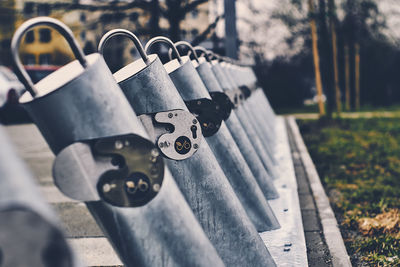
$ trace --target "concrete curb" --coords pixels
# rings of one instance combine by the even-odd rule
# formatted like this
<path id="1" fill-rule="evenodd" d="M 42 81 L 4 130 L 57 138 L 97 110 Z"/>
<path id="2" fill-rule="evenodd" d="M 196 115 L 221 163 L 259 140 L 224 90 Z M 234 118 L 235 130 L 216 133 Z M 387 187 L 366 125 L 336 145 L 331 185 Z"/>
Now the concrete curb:
<path id="1" fill-rule="evenodd" d="M 287 118 L 289 126 L 294 136 L 295 141 L 300 153 L 300 155 L 307 173 L 312 191 L 317 207 L 319 213 L 324 236 L 330 252 L 333 266 L 352 266 L 343 241 L 335 216 L 333 210 L 332 210 L 327 196 L 322 185 L 318 174 L 302 138 L 294 117 L 291 116 Z"/>

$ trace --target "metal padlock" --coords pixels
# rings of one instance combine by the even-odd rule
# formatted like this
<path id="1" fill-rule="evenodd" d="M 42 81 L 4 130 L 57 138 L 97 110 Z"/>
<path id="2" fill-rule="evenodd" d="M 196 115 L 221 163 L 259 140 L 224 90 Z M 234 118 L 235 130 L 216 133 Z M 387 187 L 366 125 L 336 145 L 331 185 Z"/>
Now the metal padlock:
<path id="1" fill-rule="evenodd" d="M 173 175 L 208 237 L 214 245 L 217 251 L 226 265 L 252 266 L 257 265 L 275 265 L 264 245 L 260 239 L 256 230 L 247 216 L 245 211 L 236 196 L 206 142 L 203 142 L 196 153 L 191 157 L 181 161 L 167 159 L 166 161 Z M 142 58 L 131 63 L 119 70 L 114 75 L 134 110 L 139 114 L 149 114 L 167 110 L 180 109 L 187 110 L 184 102 L 177 91 L 157 55 L 152 54 L 148 56 L 144 52 Z M 99 45 L 99 51 L 102 52 L 106 40 L 118 34 L 135 36 L 125 30 L 115 30 L 107 33 L 102 39 Z M 135 45 L 139 49 L 143 49 L 136 37 Z M 237 242 L 237 236 L 241 236 L 241 242 Z M 243 254 L 244 249 L 249 253 Z"/>
<path id="2" fill-rule="evenodd" d="M 248 137 L 239 120 L 236 114 L 237 110 L 232 110 L 230 116 L 225 122 L 230 132 L 257 181 L 258 184 L 267 199 L 274 199 L 279 197 L 279 196 L 274 186 L 272 179 L 266 170 L 258 154 L 254 148 L 252 143 Z M 195 47 L 194 49 L 203 53 L 203 55 L 199 59 L 200 63 L 196 69 L 207 88 L 208 92 L 221 92 L 223 91 L 220 84 L 228 84 L 224 82 L 225 76 L 219 76 L 223 79 L 219 81 L 214 73 L 217 66 L 215 65 L 211 65 L 211 60 L 206 50 L 200 47 Z"/>
<path id="3" fill-rule="evenodd" d="M 27 93 L 21 97 L 22 104 L 28 111 L 54 153 L 58 154 L 52 170 L 57 184 L 63 190 L 83 198 L 87 207 L 109 239 L 125 266 L 223 266 L 221 259 L 201 228 L 167 168 L 164 169 L 164 176 L 161 188 L 155 197 L 145 205 L 136 208 L 115 206 L 102 199 L 97 189 L 98 179 L 104 172 L 119 168 L 113 165 L 112 158 L 95 155 L 90 145 L 78 141 L 97 139 L 128 134 L 134 134 L 148 140 L 148 136 L 105 63 L 103 57 L 97 53 L 84 56 L 67 26 L 52 18 L 40 17 L 28 21 L 21 25 L 12 39 L 12 55 L 23 81 L 31 95 Z M 44 25 L 54 28 L 64 36 L 78 59 L 60 68 L 34 85 L 25 71 L 18 56 L 18 48 L 23 35 L 33 27 L 38 25 Z"/>
<path id="4" fill-rule="evenodd" d="M 0 153 L 0 250 L 0 266 L 49 266 L 72 267 L 83 266 L 78 262 L 65 237 L 59 226 L 60 222 L 54 212 L 42 197 L 35 183 L 31 173 L 17 155 L 14 149 L 11 145 L 11 140 L 8 139 L 3 128 L 0 128 L 0 142 L 1 146 Z"/>
<path id="5" fill-rule="evenodd" d="M 251 108 L 247 103 L 243 103 L 243 109 L 247 115 L 247 117 L 259 138 L 264 141 L 262 144 L 268 157 L 265 158 L 270 170 L 273 177 L 277 178 L 278 176 L 276 169 L 277 162 L 276 161 L 273 147 L 274 143 L 270 139 L 268 135 L 264 130 L 265 122 L 263 125 L 262 121 L 259 121 L 256 114 L 252 112 Z M 231 72 L 231 68 L 229 64 L 225 62 L 221 62 L 221 67 L 231 83 L 235 91 L 242 85 L 242 81 L 237 80 L 237 78 L 233 76 Z"/>
<path id="6" fill-rule="evenodd" d="M 254 148 L 262 162 L 266 170 L 270 176 L 264 179 L 276 178 L 277 175 L 274 164 L 271 161 L 270 156 L 265 149 L 262 141 L 255 128 L 256 127 L 252 117 L 248 115 L 245 109 L 245 105 L 240 105 L 236 110 L 237 117 L 238 117 L 242 126 L 246 132 Z M 214 60 L 211 62 L 213 71 L 219 82 L 224 91 L 227 90 L 235 90 L 237 87 L 230 78 L 225 72 L 225 71 L 221 66 L 219 60 Z"/>
<path id="7" fill-rule="evenodd" d="M 257 181 L 224 122 L 222 122 L 220 130 L 215 135 L 205 138 L 231 184 L 234 190 L 255 226 L 260 231 L 270 230 L 280 228 L 279 224 L 265 199 Z M 182 58 L 182 64 L 171 72 L 170 75 L 182 97 L 187 100 L 186 103 L 193 101 L 187 99 L 202 97 L 205 99 L 210 97 L 206 88 L 188 56 Z M 195 51 L 189 43 L 182 41 L 176 44 L 187 47 L 192 53 L 197 61 L 195 61 L 197 68 L 206 62 L 201 63 L 198 59 Z M 266 190 L 270 193 L 268 197 L 275 198 L 279 195 L 272 183 Z M 170 63 L 165 63 L 167 70 Z"/>

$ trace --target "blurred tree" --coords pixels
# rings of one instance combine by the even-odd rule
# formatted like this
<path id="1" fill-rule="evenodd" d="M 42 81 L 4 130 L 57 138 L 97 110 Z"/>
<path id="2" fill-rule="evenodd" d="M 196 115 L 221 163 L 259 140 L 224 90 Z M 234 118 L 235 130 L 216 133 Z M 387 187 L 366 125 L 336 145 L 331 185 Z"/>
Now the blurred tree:
<path id="1" fill-rule="evenodd" d="M 335 0 L 328 0 L 328 14 L 331 34 L 332 44 L 332 51 L 333 69 L 334 73 L 335 95 L 335 100 L 337 113 L 340 114 L 342 108 L 341 107 L 341 94 L 339 82 L 338 56 L 337 45 L 337 38 L 336 25 L 338 21 L 336 13 L 336 9 Z"/>
<path id="2" fill-rule="evenodd" d="M 315 16 L 315 12 L 314 1 L 312 0 L 308 0 L 308 6 L 310 15 L 309 16 L 311 29 L 312 45 L 314 64 L 315 72 L 316 88 L 317 86 L 318 103 L 320 116 L 326 115 L 325 114 L 325 108 L 322 99 L 323 90 L 322 85 L 321 74 L 320 63 L 320 59 L 318 47 L 318 41 L 317 28 Z"/>

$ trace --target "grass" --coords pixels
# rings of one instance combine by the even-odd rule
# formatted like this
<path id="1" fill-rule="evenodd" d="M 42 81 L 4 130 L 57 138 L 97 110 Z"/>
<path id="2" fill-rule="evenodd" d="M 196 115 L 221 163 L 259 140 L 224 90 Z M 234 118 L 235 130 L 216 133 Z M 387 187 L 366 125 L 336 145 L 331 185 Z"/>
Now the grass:
<path id="1" fill-rule="evenodd" d="M 280 115 L 293 114 L 317 114 L 319 113 L 318 104 L 313 104 L 315 105 L 311 105 L 293 108 L 282 107 L 278 107 L 275 109 L 276 113 Z M 398 105 L 384 106 L 381 107 L 377 106 L 365 105 L 361 106 L 360 110 L 355 113 L 373 113 L 380 114 L 386 112 L 390 112 L 395 114 L 396 115 L 400 115 L 400 105 L 396 104 Z M 350 114 L 356 111 L 353 110 L 348 112 L 344 110 L 341 112 L 345 114 Z"/>
<path id="2" fill-rule="evenodd" d="M 400 167 L 400 120 L 395 118 L 373 118 L 369 119 L 315 120 L 303 120 L 298 122 L 306 144 L 327 192 L 339 223 L 346 246 L 354 266 L 400 266 Z"/>

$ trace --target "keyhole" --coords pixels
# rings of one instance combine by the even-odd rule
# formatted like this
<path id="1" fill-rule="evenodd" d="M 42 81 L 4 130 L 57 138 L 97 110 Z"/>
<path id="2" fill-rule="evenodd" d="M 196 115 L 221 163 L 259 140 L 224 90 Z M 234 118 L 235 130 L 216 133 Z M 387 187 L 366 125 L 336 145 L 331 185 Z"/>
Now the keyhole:
<path id="1" fill-rule="evenodd" d="M 193 125 L 191 127 L 192 135 L 193 139 L 196 139 L 197 137 L 197 126 Z"/>

